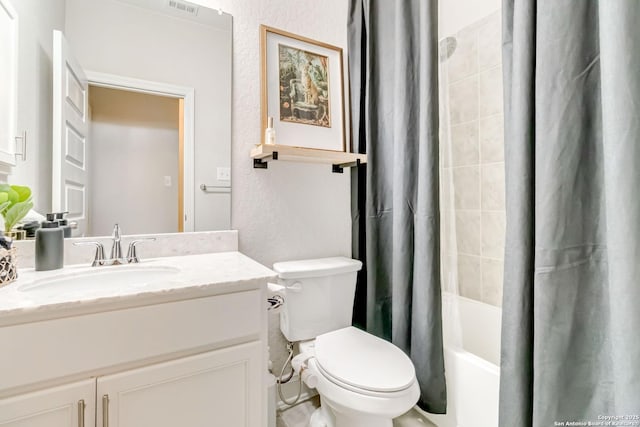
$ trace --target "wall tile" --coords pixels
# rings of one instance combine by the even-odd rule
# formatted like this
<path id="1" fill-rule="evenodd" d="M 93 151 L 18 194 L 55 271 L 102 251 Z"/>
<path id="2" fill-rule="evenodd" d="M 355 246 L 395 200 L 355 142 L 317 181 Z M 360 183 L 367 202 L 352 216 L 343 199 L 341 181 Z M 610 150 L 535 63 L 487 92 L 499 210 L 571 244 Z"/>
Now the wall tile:
<path id="1" fill-rule="evenodd" d="M 459 253 L 475 255 L 481 256 L 481 216 L 480 211 L 456 211 L 456 235 L 457 249 Z"/>
<path id="2" fill-rule="evenodd" d="M 456 209 L 480 209 L 480 190 L 479 186 L 480 182 L 480 170 L 479 166 L 469 166 L 465 167 L 458 167 L 453 169 L 454 195 L 454 202 Z"/>
<path id="3" fill-rule="evenodd" d="M 478 69 L 481 71 L 501 63 L 501 51 L 502 47 L 501 34 L 501 13 L 496 13 L 489 17 L 489 20 L 480 27 L 478 31 Z"/>
<path id="4" fill-rule="evenodd" d="M 503 270 L 504 266 L 502 261 L 482 258 L 481 264 L 482 274 L 482 291 L 481 300 L 486 303 L 496 306 L 502 306 L 503 284 Z"/>
<path id="5" fill-rule="evenodd" d="M 482 165 L 482 185 L 481 189 L 482 193 L 482 210 L 505 210 L 505 182 L 504 163 L 496 163 L 492 164 Z M 457 186 L 454 182 L 454 187 L 457 191 Z"/>
<path id="6" fill-rule="evenodd" d="M 481 258 L 473 256 L 459 255 L 458 258 L 458 272 L 459 294 L 465 297 L 477 300 L 481 300 Z"/>
<path id="7" fill-rule="evenodd" d="M 505 216 L 505 212 L 501 211 L 493 211 L 491 212 L 482 212 L 481 217 L 482 228 L 481 245 L 481 255 L 484 257 L 497 258 L 502 259 L 504 255 L 505 227 L 506 223 Z"/>
<path id="8" fill-rule="evenodd" d="M 470 25 L 456 34 L 457 48 L 446 64 L 446 77 L 441 81 L 448 86 L 449 115 L 441 116 L 449 119 L 449 138 L 442 138 L 442 220 L 441 224 L 443 257 L 442 261 L 443 289 L 451 290 L 451 277 L 457 273 L 459 293 L 465 297 L 500 306 L 502 297 L 502 276 L 505 228 L 503 99 L 501 53 L 501 13 L 498 11 Z M 455 224 L 455 234 L 450 230 Z"/>
<path id="9" fill-rule="evenodd" d="M 454 125 L 478 119 L 478 76 L 473 76 L 449 85 L 450 111 L 450 124 Z"/>
<path id="10" fill-rule="evenodd" d="M 449 168 L 443 168 L 441 171 L 440 201 L 442 211 L 451 209 L 451 211 L 454 207 L 453 193 L 452 189 L 453 185 L 453 181 L 452 179 L 453 169 Z"/>
<path id="11" fill-rule="evenodd" d="M 475 74 L 478 72 L 478 39 L 476 30 L 464 30 L 454 35 L 457 43 L 455 50 L 446 63 L 448 70 L 449 83 L 452 83 Z"/>
<path id="12" fill-rule="evenodd" d="M 454 277 L 453 273 L 457 273 L 458 267 L 456 263 L 457 261 L 457 255 L 447 255 L 442 257 L 442 261 L 441 266 L 442 270 L 441 274 L 441 278 L 442 290 L 453 293 L 457 293 L 455 278 L 457 274 Z"/>
<path id="13" fill-rule="evenodd" d="M 474 165 L 479 163 L 478 123 L 476 120 L 468 123 L 452 126 L 451 127 L 451 144 L 452 148 L 451 159 L 453 166 L 459 166 Z"/>
<path id="14" fill-rule="evenodd" d="M 504 161 L 504 134 L 503 115 L 501 114 L 479 119 L 479 133 L 480 157 L 482 163 L 491 163 Z"/>
<path id="15" fill-rule="evenodd" d="M 452 231 L 452 228 L 456 225 L 451 223 L 455 220 L 455 211 L 442 206 L 441 211 L 441 219 L 440 223 L 441 231 L 441 253 L 444 255 L 455 255 L 457 252 L 457 243 L 454 241 L 455 235 Z"/>
<path id="16" fill-rule="evenodd" d="M 484 117 L 502 113 L 503 109 L 502 72 L 501 66 L 497 66 L 480 73 L 478 82 L 479 104 L 479 116 Z M 451 108 L 453 111 L 453 104 Z"/>

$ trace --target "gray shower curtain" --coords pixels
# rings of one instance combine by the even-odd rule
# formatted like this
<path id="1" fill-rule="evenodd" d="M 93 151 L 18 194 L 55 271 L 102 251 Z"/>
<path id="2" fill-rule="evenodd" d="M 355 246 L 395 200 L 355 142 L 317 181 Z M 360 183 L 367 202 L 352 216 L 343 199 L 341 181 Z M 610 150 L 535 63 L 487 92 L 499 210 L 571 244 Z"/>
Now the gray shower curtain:
<path id="1" fill-rule="evenodd" d="M 354 255 L 367 263 L 359 279 L 354 315 L 354 323 L 377 335 L 389 340 L 404 350 L 414 363 L 421 390 L 420 406 L 431 413 L 445 413 L 446 401 L 442 340 L 439 243 L 438 170 L 437 0 L 378 1 L 366 0 L 350 0 L 349 35 L 349 59 L 351 83 L 353 143 L 356 150 L 368 154 L 368 165 L 353 176 L 353 207 Z"/>
<path id="2" fill-rule="evenodd" d="M 505 131 L 507 207 L 507 236 L 505 260 L 500 405 L 500 427 L 546 427 L 569 421 L 597 421 L 609 416 L 629 417 L 626 425 L 640 425 L 640 398 L 640 0 L 505 0 L 503 4 L 503 57 L 505 77 Z"/>

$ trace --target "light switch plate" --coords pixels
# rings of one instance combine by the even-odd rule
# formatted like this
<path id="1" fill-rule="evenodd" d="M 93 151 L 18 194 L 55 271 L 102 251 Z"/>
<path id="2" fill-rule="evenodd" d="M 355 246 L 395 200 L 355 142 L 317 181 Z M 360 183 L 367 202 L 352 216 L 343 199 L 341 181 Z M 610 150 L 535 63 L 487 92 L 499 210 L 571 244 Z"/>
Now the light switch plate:
<path id="1" fill-rule="evenodd" d="M 229 167 L 217 167 L 217 180 L 220 181 L 230 181 L 231 177 L 231 172 Z"/>
<path id="2" fill-rule="evenodd" d="M 172 185 L 172 177 L 170 176 L 164 176 L 164 185 L 167 187 L 171 187 Z"/>

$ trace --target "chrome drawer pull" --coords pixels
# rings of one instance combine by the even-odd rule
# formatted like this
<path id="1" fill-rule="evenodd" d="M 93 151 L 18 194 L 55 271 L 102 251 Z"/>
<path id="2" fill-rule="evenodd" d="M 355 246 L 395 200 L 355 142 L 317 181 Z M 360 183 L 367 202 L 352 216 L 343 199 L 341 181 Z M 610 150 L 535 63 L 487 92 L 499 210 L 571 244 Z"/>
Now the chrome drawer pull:
<path id="1" fill-rule="evenodd" d="M 109 396 L 107 395 L 103 395 L 102 400 L 102 409 L 103 427 L 108 427 L 109 425 Z"/>
<path id="2" fill-rule="evenodd" d="M 79 400 L 77 405 L 78 409 L 78 426 L 80 427 L 84 427 L 85 425 L 85 402 L 82 398 L 82 400 Z"/>

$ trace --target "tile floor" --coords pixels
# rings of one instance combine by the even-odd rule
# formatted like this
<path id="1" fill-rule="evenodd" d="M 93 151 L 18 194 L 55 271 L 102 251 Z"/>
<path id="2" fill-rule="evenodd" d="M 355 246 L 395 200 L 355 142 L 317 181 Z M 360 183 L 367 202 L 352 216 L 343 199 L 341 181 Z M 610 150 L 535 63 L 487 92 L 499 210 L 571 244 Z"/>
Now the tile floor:
<path id="1" fill-rule="evenodd" d="M 283 411 L 279 411 L 277 418 L 277 427 L 308 427 L 308 423 L 311 415 L 315 409 L 320 405 L 319 396 L 316 397 L 300 403 Z M 394 427 L 438 427 L 427 420 L 413 409 L 406 414 L 394 420 Z"/>

